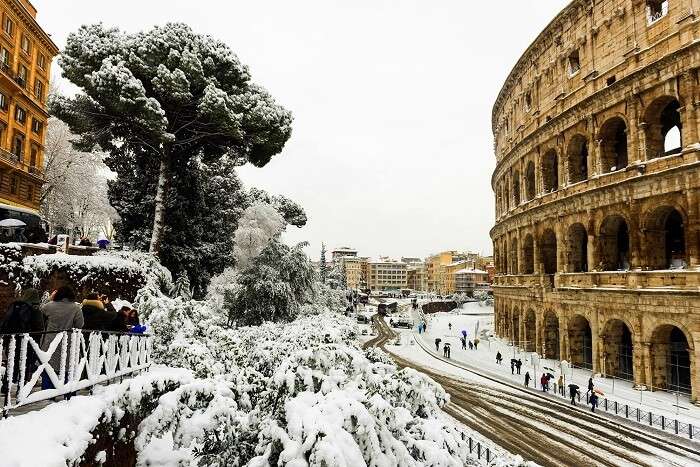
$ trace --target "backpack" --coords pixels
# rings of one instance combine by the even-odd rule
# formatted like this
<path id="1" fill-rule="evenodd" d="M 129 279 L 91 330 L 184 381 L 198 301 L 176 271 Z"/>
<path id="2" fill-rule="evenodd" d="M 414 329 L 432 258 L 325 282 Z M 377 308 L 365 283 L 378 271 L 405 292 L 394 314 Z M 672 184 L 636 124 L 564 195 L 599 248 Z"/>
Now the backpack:
<path id="1" fill-rule="evenodd" d="M 13 334 L 27 332 L 31 330 L 31 319 L 33 311 L 33 307 L 26 302 L 16 301 L 10 305 L 6 314 L 0 325 L 0 333 L 9 334 Z"/>

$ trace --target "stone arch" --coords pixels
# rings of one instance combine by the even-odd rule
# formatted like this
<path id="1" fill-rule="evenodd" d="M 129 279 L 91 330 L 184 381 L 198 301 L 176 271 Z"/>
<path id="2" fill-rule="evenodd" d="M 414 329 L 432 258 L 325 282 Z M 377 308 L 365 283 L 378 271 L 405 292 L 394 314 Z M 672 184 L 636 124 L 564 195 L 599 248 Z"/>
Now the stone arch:
<path id="1" fill-rule="evenodd" d="M 604 122 L 599 131 L 600 145 L 600 160 L 602 173 L 620 170 L 628 165 L 627 126 L 624 119 L 619 116 L 614 116 Z"/>
<path id="2" fill-rule="evenodd" d="M 687 333 L 679 327 L 671 324 L 662 324 L 654 329 L 651 340 L 651 361 L 653 389 L 663 389 L 688 393 L 692 393 L 691 364 L 692 339 L 688 339 Z"/>
<path id="3" fill-rule="evenodd" d="M 521 204 L 520 191 L 521 191 L 520 186 L 520 175 L 518 170 L 516 169 L 513 173 L 512 177 L 513 189 L 514 206 L 516 207 Z"/>
<path id="4" fill-rule="evenodd" d="M 680 152 L 682 148 L 682 122 L 679 110 L 681 106 L 680 102 L 673 96 L 664 95 L 657 98 L 650 103 L 647 107 L 644 114 L 644 128 L 646 144 L 646 155 L 648 159 L 651 159 Z"/>
<path id="5" fill-rule="evenodd" d="M 556 236 L 553 230 L 548 228 L 541 234 L 539 242 L 539 248 L 540 260 L 543 266 L 543 274 L 555 274 L 557 271 L 557 241 Z"/>
<path id="6" fill-rule="evenodd" d="M 689 262 L 687 244 L 686 246 L 685 216 L 679 209 L 670 205 L 662 205 L 653 210 L 646 216 L 644 233 L 646 242 L 645 253 L 647 265 L 652 269 L 684 268 Z"/>
<path id="7" fill-rule="evenodd" d="M 570 226 L 567 231 L 567 243 L 569 254 L 568 261 L 572 272 L 588 272 L 588 235 L 585 226 L 580 223 L 575 223 Z"/>
<path id="8" fill-rule="evenodd" d="M 523 347 L 526 352 L 531 352 L 535 351 L 536 343 L 536 317 L 535 313 L 533 309 L 529 309 L 524 316 L 524 338 Z"/>
<path id="9" fill-rule="evenodd" d="M 527 202 L 535 198 L 536 192 L 535 166 L 533 161 L 529 161 L 526 167 L 525 178 L 526 198 Z"/>
<path id="10" fill-rule="evenodd" d="M 509 274 L 518 274 L 519 269 L 518 268 L 518 253 L 517 238 L 512 238 L 509 251 L 510 256 L 509 269 Z"/>
<path id="11" fill-rule="evenodd" d="M 578 314 L 569 320 L 568 327 L 570 363 L 578 367 L 592 369 L 592 333 L 590 324 L 587 318 L 582 315 Z"/>
<path id="12" fill-rule="evenodd" d="M 542 172 L 544 191 L 546 193 L 552 192 L 557 190 L 559 186 L 558 159 L 557 153 L 555 149 L 551 149 L 546 152 L 542 158 Z"/>
<path id="13" fill-rule="evenodd" d="M 523 274 L 534 274 L 534 240 L 532 234 L 527 234 L 523 240 L 522 249 L 522 270 Z"/>
<path id="14" fill-rule="evenodd" d="M 544 313 L 542 325 L 542 354 L 545 358 L 559 360 L 560 358 L 560 347 L 559 324 L 559 320 L 556 314 L 553 311 L 549 310 Z"/>
<path id="15" fill-rule="evenodd" d="M 602 270 L 629 270 L 630 243 L 629 228 L 627 222 L 621 215 L 614 214 L 606 217 L 601 224 L 599 236 L 600 248 L 600 260 Z"/>
<path id="16" fill-rule="evenodd" d="M 586 180 L 588 177 L 588 142 L 585 136 L 578 134 L 572 137 L 568 145 L 567 151 L 568 179 L 569 183 L 575 183 Z"/>
<path id="17" fill-rule="evenodd" d="M 624 321 L 620 319 L 611 319 L 603 326 L 604 332 L 602 337 L 604 351 L 603 355 L 605 368 L 605 374 L 628 380 L 635 381 L 634 375 L 633 328 Z"/>

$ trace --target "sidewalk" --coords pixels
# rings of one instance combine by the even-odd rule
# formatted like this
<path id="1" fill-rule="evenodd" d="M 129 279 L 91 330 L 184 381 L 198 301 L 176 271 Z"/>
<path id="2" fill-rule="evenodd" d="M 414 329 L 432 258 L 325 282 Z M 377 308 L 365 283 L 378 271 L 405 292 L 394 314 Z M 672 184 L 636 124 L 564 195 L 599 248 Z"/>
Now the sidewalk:
<path id="1" fill-rule="evenodd" d="M 550 388 L 557 382 L 561 371 L 559 361 L 531 358 L 532 353 L 520 351 L 507 343 L 496 338 L 481 339 L 477 350 L 462 350 L 461 343 L 462 330 L 467 330 L 467 339 L 473 341 L 477 322 L 480 330 L 493 328 L 493 314 L 484 315 L 494 309 L 490 307 L 482 307 L 475 303 L 470 303 L 458 312 L 440 313 L 427 316 L 428 326 L 426 333 L 418 335 L 416 326 L 415 337 L 421 339 L 429 348 L 434 349 L 436 337 L 441 339 L 440 349 L 445 342 L 449 342 L 451 346 L 451 359 L 463 363 L 487 370 L 515 383 L 524 384 L 524 376 L 527 371 L 531 375 L 530 387 L 538 387 L 542 372 L 556 375 L 550 382 Z M 652 412 L 656 416 L 661 416 L 700 428 L 700 407 L 691 404 L 687 396 L 661 391 L 654 392 L 634 390 L 631 382 L 611 378 L 593 377 L 595 388 L 602 390 L 610 405 L 616 402 L 621 406 L 628 405 L 631 410 L 635 408 L 645 412 Z M 564 385 L 566 389 L 569 384 L 577 384 L 581 393 L 581 402 L 585 404 L 588 381 L 591 376 L 591 371 L 583 369 L 571 369 L 566 372 Z M 519 359 L 523 362 L 520 375 L 511 375 L 510 362 L 511 358 Z M 503 360 L 501 365 L 496 364 L 496 354 L 500 350 Z M 418 316 L 414 312 L 414 319 L 418 324 Z M 447 323 L 452 323 L 451 331 Z"/>

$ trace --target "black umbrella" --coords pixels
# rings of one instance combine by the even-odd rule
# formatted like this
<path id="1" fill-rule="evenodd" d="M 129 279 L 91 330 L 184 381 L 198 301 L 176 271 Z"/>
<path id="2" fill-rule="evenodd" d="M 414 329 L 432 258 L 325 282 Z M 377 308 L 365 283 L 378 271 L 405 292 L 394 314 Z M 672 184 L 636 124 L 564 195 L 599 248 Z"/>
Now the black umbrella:
<path id="1" fill-rule="evenodd" d="M 574 384 L 569 384 L 568 387 L 572 389 L 576 390 L 580 387 L 578 385 Z"/>
<path id="2" fill-rule="evenodd" d="M 553 379 L 555 377 L 554 374 L 550 373 L 547 373 L 547 377 L 550 379 Z"/>

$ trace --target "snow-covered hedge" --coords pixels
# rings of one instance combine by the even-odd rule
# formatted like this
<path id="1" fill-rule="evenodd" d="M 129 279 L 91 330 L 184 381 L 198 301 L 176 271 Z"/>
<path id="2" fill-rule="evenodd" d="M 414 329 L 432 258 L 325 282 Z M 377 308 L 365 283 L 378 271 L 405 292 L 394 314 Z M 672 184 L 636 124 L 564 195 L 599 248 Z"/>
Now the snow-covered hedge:
<path id="1" fill-rule="evenodd" d="M 13 288 L 32 279 L 31 269 L 23 264 L 23 254 L 20 245 L 12 243 L 4 244 L 0 244 L 0 285 L 13 287 Z"/>

